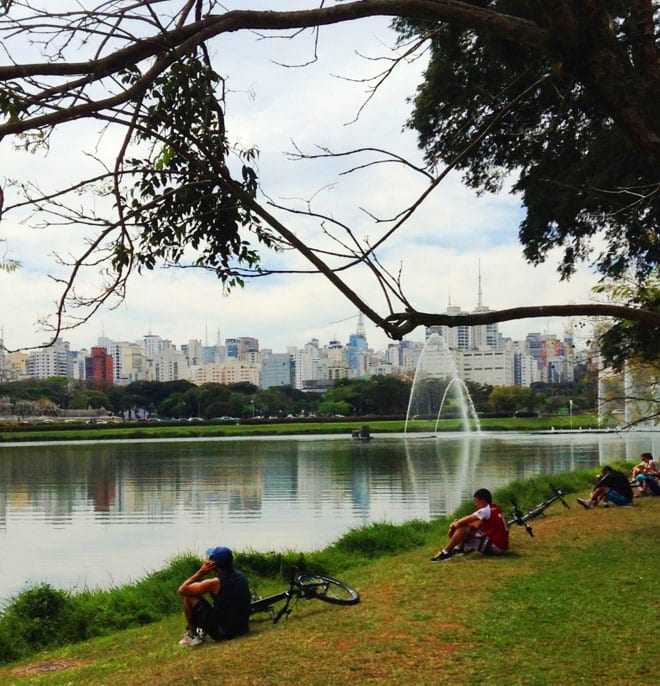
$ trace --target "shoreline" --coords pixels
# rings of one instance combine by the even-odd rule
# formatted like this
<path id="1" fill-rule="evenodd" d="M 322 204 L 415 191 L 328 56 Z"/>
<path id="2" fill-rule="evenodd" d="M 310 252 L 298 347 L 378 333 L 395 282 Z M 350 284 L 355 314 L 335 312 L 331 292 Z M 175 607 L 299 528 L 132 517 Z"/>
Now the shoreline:
<path id="1" fill-rule="evenodd" d="M 196 423 L 185 426 L 177 422 L 156 425 L 146 422 L 113 424 L 74 428 L 51 424 L 47 426 L 0 425 L 0 444 L 30 442 L 91 441 L 138 439 L 142 440 L 165 439 L 268 436 L 341 435 L 352 441 L 352 432 L 368 425 L 371 439 L 377 439 L 379 434 L 404 433 L 405 419 L 380 419 L 376 417 L 361 418 L 336 421 L 303 420 L 295 421 L 232 424 Z M 600 426 L 596 415 L 571 416 L 556 416 L 525 418 L 480 418 L 480 429 L 482 433 L 501 431 L 556 434 L 563 433 L 609 433 L 621 431 L 616 427 Z M 452 418 L 436 421 L 416 420 L 413 426 L 408 426 L 408 433 L 439 433 L 464 431 L 462 419 Z M 660 428 L 636 429 L 657 432 Z M 470 428 L 473 432 L 477 428 L 471 422 Z"/>

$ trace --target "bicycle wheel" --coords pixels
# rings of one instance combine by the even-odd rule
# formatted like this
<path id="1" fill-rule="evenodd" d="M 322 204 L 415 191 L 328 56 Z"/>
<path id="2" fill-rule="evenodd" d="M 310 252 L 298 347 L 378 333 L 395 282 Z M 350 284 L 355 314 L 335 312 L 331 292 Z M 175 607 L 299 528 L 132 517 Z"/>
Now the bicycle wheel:
<path id="1" fill-rule="evenodd" d="M 305 598 L 315 598 L 322 601 L 334 604 L 343 605 L 352 605 L 359 602 L 359 595 L 357 591 L 343 582 L 328 576 L 315 574 L 301 574 L 296 577 L 296 581 L 301 589 L 302 593 Z"/>

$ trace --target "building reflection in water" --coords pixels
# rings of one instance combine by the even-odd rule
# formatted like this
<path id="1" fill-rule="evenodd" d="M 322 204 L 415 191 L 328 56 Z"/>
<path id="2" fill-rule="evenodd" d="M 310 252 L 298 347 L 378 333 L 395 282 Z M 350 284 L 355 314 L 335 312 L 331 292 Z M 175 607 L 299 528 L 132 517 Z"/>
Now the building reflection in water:
<path id="1" fill-rule="evenodd" d="M 211 544 L 223 543 L 238 549 L 307 551 L 324 547 L 352 528 L 377 521 L 399 522 L 411 519 L 431 519 L 453 510 L 479 487 L 497 488 L 513 480 L 587 467 L 622 459 L 633 459 L 643 451 L 657 452 L 660 434 L 614 434 L 472 435 L 376 436 L 371 442 L 354 442 L 348 437 L 139 442 L 0 446 L 0 598 L 13 594 L 27 582 L 44 581 L 63 586 L 95 586 L 122 583 L 159 567 L 176 554 L 191 552 L 198 554 Z"/>

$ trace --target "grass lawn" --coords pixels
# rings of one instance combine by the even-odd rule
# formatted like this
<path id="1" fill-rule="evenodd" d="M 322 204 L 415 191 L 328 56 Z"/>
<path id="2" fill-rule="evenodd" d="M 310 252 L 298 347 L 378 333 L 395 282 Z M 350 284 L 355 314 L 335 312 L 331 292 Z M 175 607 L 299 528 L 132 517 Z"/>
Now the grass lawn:
<path id="1" fill-rule="evenodd" d="M 180 423 L 169 426 L 130 423 L 89 427 L 66 428 L 59 425 L 50 425 L 46 428 L 33 426 L 8 425 L 0 426 L 0 442 L 100 440 L 117 439 L 186 438 L 321 434 L 341 434 L 349 438 L 353 430 L 367 424 L 372 435 L 404 432 L 405 420 L 374 420 L 358 419 L 341 421 L 288 421 L 277 423 L 214 424 Z M 598 418 L 592 414 L 571 417 L 561 416 L 522 418 L 482 418 L 480 422 L 482 431 L 525 431 L 598 429 Z M 430 432 L 435 430 L 436 422 L 427 420 L 410 421 L 408 431 Z M 437 431 L 459 431 L 463 429 L 462 419 L 441 419 Z"/>
<path id="2" fill-rule="evenodd" d="M 141 686 L 187 684 L 332 686 L 350 684 L 549 684 L 652 683 L 657 661 L 654 643 L 659 624 L 656 584 L 660 498 L 636 499 L 634 507 L 582 510 L 569 495 L 570 510 L 552 506 L 545 517 L 534 521 L 534 539 L 519 526 L 512 529 L 510 554 L 501 558 L 483 558 L 476 553 L 435 565 L 428 560 L 445 538 L 439 524 L 427 535 L 427 543 L 408 552 L 351 568 L 339 575 L 361 592 L 361 604 L 346 609 L 313 601 L 296 607 L 292 615 L 275 626 L 266 618 L 253 620 L 250 636 L 221 644 L 208 643 L 198 648 L 181 648 L 176 644 L 184 628 L 180 617 L 67 647 L 0 668 L 1 685 Z"/>

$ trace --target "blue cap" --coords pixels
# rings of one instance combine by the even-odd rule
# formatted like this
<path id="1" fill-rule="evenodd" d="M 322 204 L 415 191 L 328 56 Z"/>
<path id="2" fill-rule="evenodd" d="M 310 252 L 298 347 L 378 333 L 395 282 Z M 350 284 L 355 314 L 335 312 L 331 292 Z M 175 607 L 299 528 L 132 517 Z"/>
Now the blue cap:
<path id="1" fill-rule="evenodd" d="M 224 567 L 233 562 L 233 553 L 229 548 L 221 546 L 207 549 L 207 556 L 215 562 L 219 567 Z"/>

